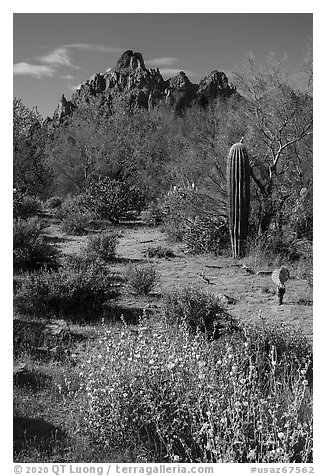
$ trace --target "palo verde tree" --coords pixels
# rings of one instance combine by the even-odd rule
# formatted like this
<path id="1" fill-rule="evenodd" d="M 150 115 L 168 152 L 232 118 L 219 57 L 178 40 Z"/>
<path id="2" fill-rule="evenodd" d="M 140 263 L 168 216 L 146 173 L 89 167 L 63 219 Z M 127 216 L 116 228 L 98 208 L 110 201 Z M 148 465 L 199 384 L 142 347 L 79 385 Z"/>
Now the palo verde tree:
<path id="1" fill-rule="evenodd" d="M 48 144 L 47 154 L 49 161 L 55 173 L 55 183 L 56 193 L 63 195 L 70 193 L 80 193 L 87 189 L 91 182 L 103 173 L 103 165 L 109 149 L 109 143 L 108 138 L 103 127 L 107 120 L 107 116 L 103 112 L 97 103 L 81 106 L 74 112 L 72 117 L 66 119 L 64 123 L 56 127 Z"/>
<path id="2" fill-rule="evenodd" d="M 14 98 L 13 105 L 13 174 L 14 186 L 23 192 L 34 196 L 45 197 L 51 192 L 52 177 L 52 173 L 46 162 L 45 151 L 46 137 L 41 129 L 41 117 L 36 108 L 30 109 L 24 105 L 21 99 Z"/>
<path id="3" fill-rule="evenodd" d="M 87 189 L 92 182 L 104 177 L 139 188 L 149 200 L 169 189 L 168 175 L 171 168 L 169 166 L 174 156 L 176 134 L 170 116 L 166 110 L 153 110 L 149 111 L 134 107 L 126 107 L 118 101 L 112 101 L 110 109 L 102 109 L 102 114 L 97 103 L 80 106 L 66 122 L 58 127 L 48 150 L 50 161 L 56 173 L 57 193 L 65 194 L 69 193 L 79 193 Z"/>
<path id="4" fill-rule="evenodd" d="M 246 131 L 246 125 L 241 110 L 242 98 L 236 94 L 226 100 L 218 99 L 204 110 L 194 106 L 186 112 L 180 125 L 180 132 L 183 138 L 183 146 L 175 156 L 173 166 L 178 183 L 194 183 L 201 199 L 202 208 L 198 212 L 210 219 L 218 218 L 226 221 L 228 214 L 226 185 L 227 181 L 226 168 L 226 161 L 231 145 L 239 141 Z"/>

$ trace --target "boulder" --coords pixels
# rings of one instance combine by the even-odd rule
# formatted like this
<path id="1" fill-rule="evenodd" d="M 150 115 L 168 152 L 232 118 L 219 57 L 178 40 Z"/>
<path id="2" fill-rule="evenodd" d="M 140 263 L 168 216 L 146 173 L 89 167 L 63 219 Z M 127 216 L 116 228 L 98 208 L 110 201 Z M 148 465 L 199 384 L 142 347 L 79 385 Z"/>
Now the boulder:
<path id="1" fill-rule="evenodd" d="M 97 73 L 90 78 L 89 83 L 90 81 L 90 86 L 95 94 L 98 93 L 105 91 L 106 87 L 106 81 L 104 75 L 105 74 Z"/>

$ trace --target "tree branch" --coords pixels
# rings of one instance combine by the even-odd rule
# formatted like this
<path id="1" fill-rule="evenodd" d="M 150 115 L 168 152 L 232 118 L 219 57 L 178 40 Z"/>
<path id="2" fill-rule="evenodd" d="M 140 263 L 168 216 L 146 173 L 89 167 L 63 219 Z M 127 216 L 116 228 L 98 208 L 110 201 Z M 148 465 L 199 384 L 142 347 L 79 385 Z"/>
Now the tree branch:
<path id="1" fill-rule="evenodd" d="M 250 165 L 250 175 L 256 184 L 260 191 L 264 197 L 268 195 L 267 194 L 266 188 L 263 184 L 258 177 L 256 177 L 253 171 L 253 169 Z"/>

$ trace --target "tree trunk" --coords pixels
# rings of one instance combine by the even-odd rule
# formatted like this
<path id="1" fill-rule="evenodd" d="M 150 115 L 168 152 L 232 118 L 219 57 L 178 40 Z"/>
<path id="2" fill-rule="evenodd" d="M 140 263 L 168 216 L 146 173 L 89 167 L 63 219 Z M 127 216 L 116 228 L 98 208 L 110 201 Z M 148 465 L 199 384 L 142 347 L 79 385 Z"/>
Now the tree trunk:
<path id="1" fill-rule="evenodd" d="M 259 235 L 261 235 L 268 231 L 269 229 L 275 214 L 275 210 L 273 205 L 270 200 L 271 199 L 267 199 L 263 204 L 259 227 Z"/>

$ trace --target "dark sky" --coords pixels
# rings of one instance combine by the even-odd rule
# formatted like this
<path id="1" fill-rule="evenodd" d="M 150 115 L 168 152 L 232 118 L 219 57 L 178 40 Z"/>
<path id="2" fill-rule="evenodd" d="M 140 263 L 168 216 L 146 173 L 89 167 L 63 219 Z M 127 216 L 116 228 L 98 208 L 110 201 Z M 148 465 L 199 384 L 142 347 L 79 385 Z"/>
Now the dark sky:
<path id="1" fill-rule="evenodd" d="M 304 47 L 312 33 L 312 14 L 300 13 L 179 13 L 124 13 L 70 13 L 48 13 L 16 13 L 14 17 L 13 43 L 14 65 L 14 96 L 21 98 L 29 108 L 37 104 L 39 112 L 44 116 L 52 114 L 63 92 L 68 99 L 76 87 L 96 72 L 102 72 L 114 65 L 123 51 L 129 49 L 142 53 L 147 67 L 159 67 L 161 72 L 166 79 L 174 75 L 183 69 L 194 83 L 214 69 L 218 69 L 228 73 L 241 64 L 244 55 L 252 50 L 259 62 L 271 52 L 288 57 L 287 65 L 290 72 L 294 72 L 300 61 Z"/>

